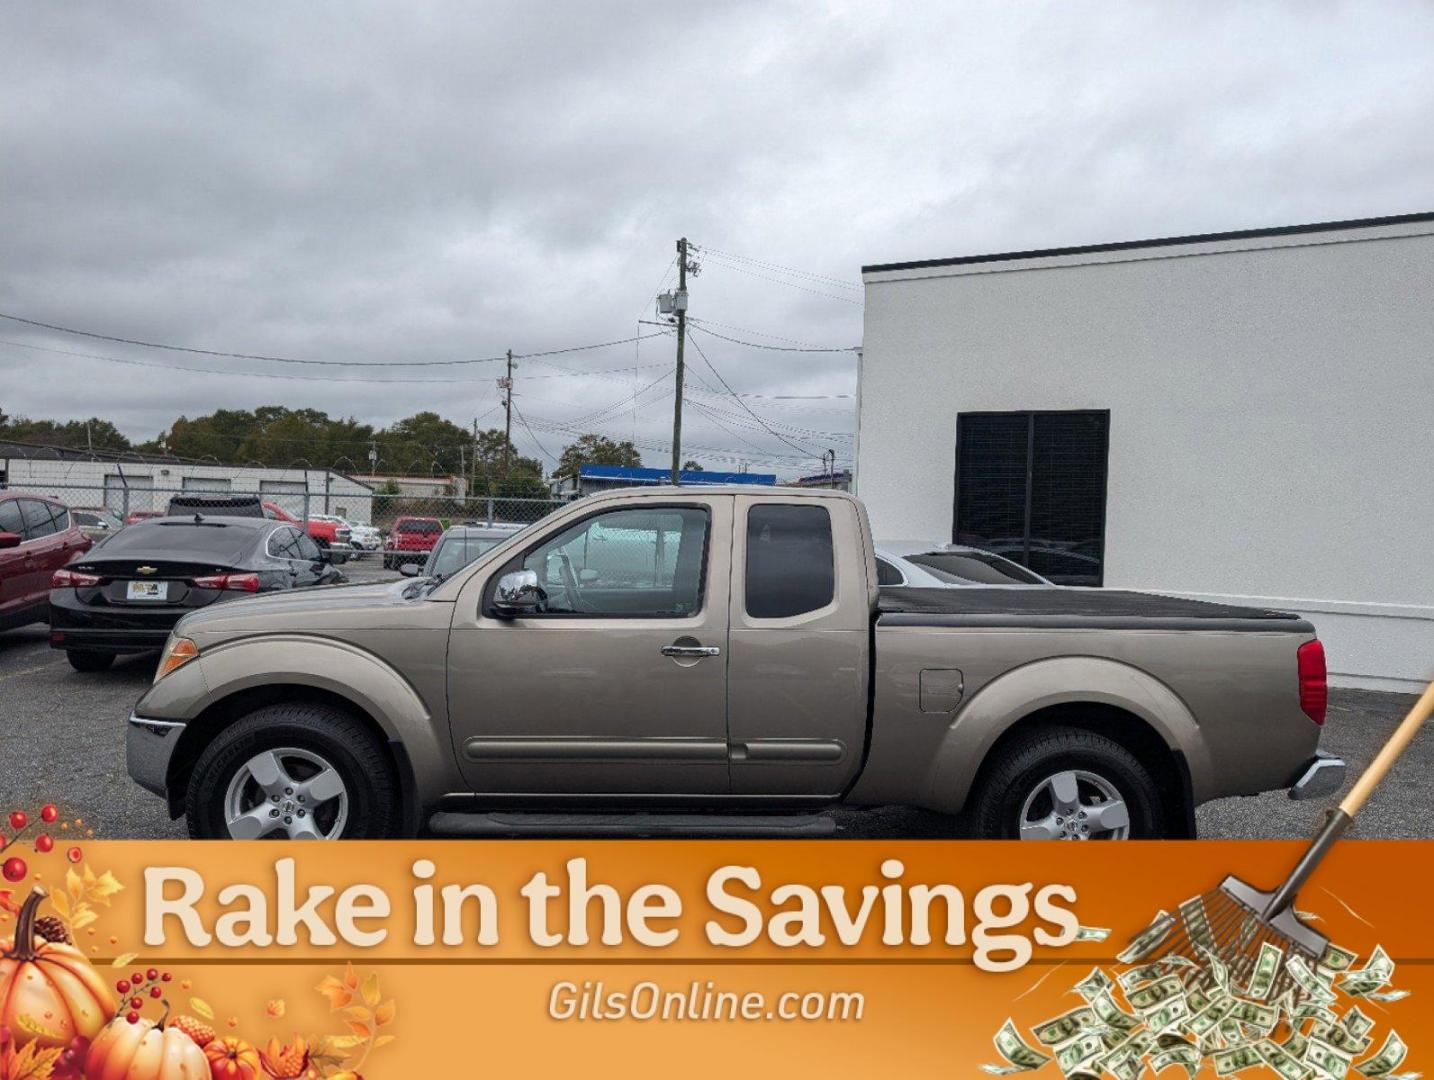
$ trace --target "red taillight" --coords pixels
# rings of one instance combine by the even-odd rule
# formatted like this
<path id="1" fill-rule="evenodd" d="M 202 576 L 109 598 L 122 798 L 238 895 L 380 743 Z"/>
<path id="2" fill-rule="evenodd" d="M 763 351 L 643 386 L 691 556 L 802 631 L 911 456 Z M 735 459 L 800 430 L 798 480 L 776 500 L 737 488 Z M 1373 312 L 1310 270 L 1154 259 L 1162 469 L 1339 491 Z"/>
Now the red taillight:
<path id="1" fill-rule="evenodd" d="M 1297 661 L 1301 710 L 1318 725 L 1324 725 L 1328 703 L 1327 666 L 1324 649 L 1321 641 L 1313 640 L 1300 646 L 1297 652 Z"/>
<path id="2" fill-rule="evenodd" d="M 99 576 L 63 568 L 54 572 L 50 582 L 50 588 L 62 588 L 100 585 L 102 579 Z"/>
<path id="3" fill-rule="evenodd" d="M 245 573 L 241 574 L 226 574 L 194 578 L 192 583 L 195 587 L 219 590 L 240 591 L 257 593 L 260 589 L 260 579 L 258 573 Z"/>

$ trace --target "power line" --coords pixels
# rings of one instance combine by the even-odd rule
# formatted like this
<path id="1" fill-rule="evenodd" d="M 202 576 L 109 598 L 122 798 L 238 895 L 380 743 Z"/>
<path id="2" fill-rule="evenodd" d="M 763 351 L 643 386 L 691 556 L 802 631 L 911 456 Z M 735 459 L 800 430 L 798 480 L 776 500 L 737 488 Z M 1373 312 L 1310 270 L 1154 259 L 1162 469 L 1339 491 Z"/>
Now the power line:
<path id="1" fill-rule="evenodd" d="M 378 385 L 388 384 L 401 385 L 430 384 L 444 385 L 467 384 L 484 380 L 472 377 L 464 378 L 438 378 L 416 379 L 394 378 L 385 379 L 357 378 L 342 378 L 326 375 L 304 375 L 246 370 L 219 370 L 168 364 L 60 349 L 0 338 L 0 343 L 30 350 L 174 372 L 182 372 L 218 376 L 234 376 L 331 383 L 348 383 Z"/>
<path id="2" fill-rule="evenodd" d="M 797 276 L 854 291 L 862 291 L 865 285 L 853 280 L 837 278 L 768 261 L 724 251 L 706 246 L 697 249 L 703 253 L 717 256 L 724 259 L 733 260 Z"/>
<path id="3" fill-rule="evenodd" d="M 720 267 L 766 281 L 778 284 L 800 291 L 860 307 L 863 301 L 848 297 L 826 292 L 776 277 L 759 273 L 748 268 L 733 263 L 729 263 L 719 257 L 709 256 L 710 260 Z"/>
<path id="4" fill-rule="evenodd" d="M 813 343 L 797 339 L 793 339 L 754 329 L 703 318 L 694 317 L 690 320 L 694 323 L 700 323 L 754 335 L 760 337 L 784 342 L 788 344 L 816 348 L 821 348 Z"/>
<path id="5" fill-rule="evenodd" d="M 357 362 L 307 359 L 206 349 L 151 342 L 67 327 L 0 312 L 0 318 L 19 323 L 58 332 L 118 343 L 197 355 L 303 365 L 334 366 L 354 368 L 373 367 L 429 367 L 450 366 L 507 361 L 507 354 L 491 357 L 445 360 Z M 652 334 L 596 343 L 515 355 L 521 358 L 531 358 L 558 355 L 631 343 L 644 337 L 661 336 Z"/>
<path id="6" fill-rule="evenodd" d="M 765 420 L 752 410 L 736 393 L 706 355 L 698 343 L 694 340 L 693 344 L 699 355 L 721 384 L 749 415 L 771 434 L 786 444 L 804 453 L 810 453 L 809 448 L 804 448 L 773 429 Z"/>
<path id="7" fill-rule="evenodd" d="M 767 345 L 760 343 L 742 340 L 718 333 L 707 328 L 707 324 L 694 319 L 694 328 L 710 336 L 747 347 L 775 351 L 806 353 L 847 353 L 856 351 L 856 347 L 798 347 Z"/>
<path id="8" fill-rule="evenodd" d="M 555 464 L 558 464 L 560 459 L 551 454 L 543 445 L 534 433 L 525 416 L 516 404 L 512 404 L 512 409 L 539 450 L 550 460 Z"/>

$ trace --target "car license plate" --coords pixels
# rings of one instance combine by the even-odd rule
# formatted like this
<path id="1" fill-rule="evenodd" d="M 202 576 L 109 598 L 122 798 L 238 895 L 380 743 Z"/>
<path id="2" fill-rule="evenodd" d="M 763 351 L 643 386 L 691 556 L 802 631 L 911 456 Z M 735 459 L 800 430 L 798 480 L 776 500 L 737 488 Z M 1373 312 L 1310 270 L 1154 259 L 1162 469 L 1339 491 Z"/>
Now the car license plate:
<path id="1" fill-rule="evenodd" d="M 167 583 L 158 581 L 129 581 L 127 585 L 126 599 L 132 601 L 164 601 L 167 597 Z"/>

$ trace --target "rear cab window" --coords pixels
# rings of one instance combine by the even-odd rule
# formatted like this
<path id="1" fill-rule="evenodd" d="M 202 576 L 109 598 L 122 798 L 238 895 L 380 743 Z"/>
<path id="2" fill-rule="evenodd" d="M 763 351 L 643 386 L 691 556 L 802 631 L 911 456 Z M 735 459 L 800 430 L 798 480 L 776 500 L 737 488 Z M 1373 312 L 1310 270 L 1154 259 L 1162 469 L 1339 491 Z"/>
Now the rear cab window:
<path id="1" fill-rule="evenodd" d="M 746 614 L 756 619 L 780 619 L 805 614 L 828 606 L 835 599 L 835 566 L 832 523 L 829 511 L 825 506 L 794 504 L 761 504 L 751 506 L 747 515 L 745 583 L 744 588 Z"/>

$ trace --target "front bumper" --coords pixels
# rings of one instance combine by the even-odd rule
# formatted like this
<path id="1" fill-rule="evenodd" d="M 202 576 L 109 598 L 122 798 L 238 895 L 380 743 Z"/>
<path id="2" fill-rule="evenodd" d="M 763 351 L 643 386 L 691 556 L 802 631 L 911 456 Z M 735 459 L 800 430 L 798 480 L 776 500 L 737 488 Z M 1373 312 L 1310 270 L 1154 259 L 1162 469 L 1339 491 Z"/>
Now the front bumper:
<path id="1" fill-rule="evenodd" d="M 1343 785 L 1346 773 L 1346 764 L 1344 759 L 1320 750 L 1301 770 L 1289 788 L 1289 798 L 1301 800 L 1325 798 L 1337 792 Z"/>
<path id="2" fill-rule="evenodd" d="M 127 771 L 133 780 L 148 791 L 161 796 L 167 796 L 167 781 L 170 762 L 185 727 L 183 722 L 150 719 L 132 715 L 128 721 L 126 735 L 126 757 Z"/>

